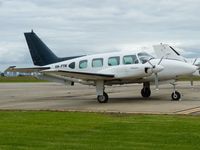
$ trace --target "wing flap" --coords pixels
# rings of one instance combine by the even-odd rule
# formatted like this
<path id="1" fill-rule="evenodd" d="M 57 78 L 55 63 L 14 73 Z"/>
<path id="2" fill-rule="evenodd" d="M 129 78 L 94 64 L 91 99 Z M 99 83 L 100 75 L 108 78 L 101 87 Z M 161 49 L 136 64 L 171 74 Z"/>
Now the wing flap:
<path id="1" fill-rule="evenodd" d="M 106 74 L 96 73 L 80 72 L 69 71 L 63 70 L 49 70 L 51 69 L 42 71 L 43 73 L 55 75 L 59 75 L 61 76 L 73 78 L 85 80 L 111 80 L 115 77 L 114 76 L 113 74 Z"/>

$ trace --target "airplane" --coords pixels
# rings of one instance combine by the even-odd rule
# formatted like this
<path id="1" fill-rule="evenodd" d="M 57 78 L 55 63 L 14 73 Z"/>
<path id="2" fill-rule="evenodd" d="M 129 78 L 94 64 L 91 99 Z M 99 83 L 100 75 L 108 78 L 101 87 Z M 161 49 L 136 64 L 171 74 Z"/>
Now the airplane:
<path id="1" fill-rule="evenodd" d="M 194 73 L 198 67 L 181 61 L 167 59 L 164 57 L 158 59 L 143 51 L 139 52 L 134 51 L 120 52 L 114 52 L 98 54 L 88 55 L 84 55 L 60 58 L 55 55 L 32 30 L 31 32 L 24 33 L 28 46 L 33 62 L 36 67 L 24 68 L 17 68 L 14 66 L 10 67 L 5 71 L 18 72 L 34 72 L 38 78 L 66 84 L 67 85 L 74 85 L 74 83 L 79 83 L 87 85 L 91 85 L 96 86 L 96 91 L 97 99 L 99 103 L 107 103 L 109 98 L 107 93 L 105 91 L 105 86 L 108 85 L 109 86 L 117 84 L 121 85 L 123 84 L 142 83 L 143 85 L 141 92 L 142 97 L 147 98 L 151 96 L 151 90 L 150 85 L 155 82 L 156 89 L 158 89 L 159 81 L 166 81 L 174 79 L 181 75 L 186 75 Z M 171 95 L 172 100 L 180 100 L 181 95 L 176 89 L 175 84 L 173 84 L 173 91 Z"/>

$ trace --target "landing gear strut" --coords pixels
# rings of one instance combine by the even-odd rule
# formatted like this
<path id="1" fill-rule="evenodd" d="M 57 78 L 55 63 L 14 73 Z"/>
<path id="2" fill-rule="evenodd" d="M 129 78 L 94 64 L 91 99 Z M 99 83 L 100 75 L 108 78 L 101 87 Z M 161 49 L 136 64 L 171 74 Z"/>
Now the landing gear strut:
<path id="1" fill-rule="evenodd" d="M 107 103 L 109 98 L 107 93 L 104 92 L 105 87 L 104 86 L 104 81 L 96 81 L 96 87 L 97 99 L 99 103 Z"/>
<path id="2" fill-rule="evenodd" d="M 172 101 L 179 101 L 181 99 L 181 95 L 180 92 L 177 91 L 175 86 L 177 85 L 174 83 L 172 83 L 173 87 L 173 91 L 171 95 Z"/>
<path id="3" fill-rule="evenodd" d="M 144 84 L 143 82 L 143 87 L 141 91 L 141 93 L 142 97 L 147 98 L 151 96 L 150 83 L 149 82 L 145 82 Z"/>

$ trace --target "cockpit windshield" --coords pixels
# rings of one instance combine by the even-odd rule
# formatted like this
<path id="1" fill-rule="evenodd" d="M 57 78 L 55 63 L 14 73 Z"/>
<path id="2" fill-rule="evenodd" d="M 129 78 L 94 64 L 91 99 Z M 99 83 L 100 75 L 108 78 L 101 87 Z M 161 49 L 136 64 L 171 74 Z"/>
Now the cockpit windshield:
<path id="1" fill-rule="evenodd" d="M 145 52 L 140 52 L 142 53 L 138 53 L 138 57 L 142 64 L 146 63 L 148 60 L 154 58 L 154 57 Z"/>

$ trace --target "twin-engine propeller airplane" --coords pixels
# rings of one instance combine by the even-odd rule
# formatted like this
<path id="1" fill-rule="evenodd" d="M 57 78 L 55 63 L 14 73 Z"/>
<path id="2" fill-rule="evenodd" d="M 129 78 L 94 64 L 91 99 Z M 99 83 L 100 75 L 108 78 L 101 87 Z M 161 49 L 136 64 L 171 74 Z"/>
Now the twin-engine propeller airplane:
<path id="1" fill-rule="evenodd" d="M 194 73 L 198 68 L 195 66 L 181 61 L 165 59 L 164 57 L 157 59 L 145 52 L 136 52 L 132 51 L 126 52 L 117 52 L 100 54 L 59 58 L 44 44 L 36 34 L 32 31 L 33 32 L 25 33 L 25 37 L 31 54 L 34 65 L 40 66 L 41 67 L 25 68 L 20 68 L 10 67 L 5 71 L 18 72 L 36 72 L 40 74 L 38 77 L 44 79 L 67 84 L 72 85 L 76 82 L 83 84 L 96 86 L 97 99 L 99 103 L 106 103 L 108 100 L 108 96 L 105 90 L 105 85 L 123 84 L 136 83 L 143 83 L 143 87 L 141 91 L 141 95 L 145 98 L 149 98 L 151 94 L 150 83 L 155 82 L 156 87 L 158 90 L 159 81 L 163 81 L 175 79 L 181 75 L 186 75 Z M 176 90 L 174 84 L 174 89 L 171 96 L 173 100 L 178 100 L 181 98 L 181 94 Z"/>

